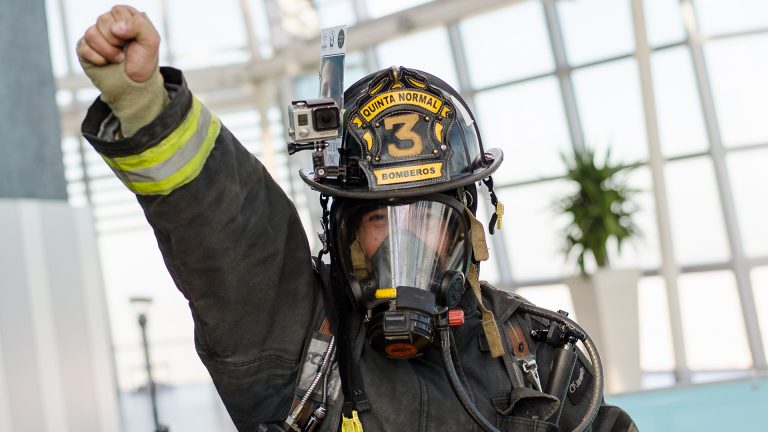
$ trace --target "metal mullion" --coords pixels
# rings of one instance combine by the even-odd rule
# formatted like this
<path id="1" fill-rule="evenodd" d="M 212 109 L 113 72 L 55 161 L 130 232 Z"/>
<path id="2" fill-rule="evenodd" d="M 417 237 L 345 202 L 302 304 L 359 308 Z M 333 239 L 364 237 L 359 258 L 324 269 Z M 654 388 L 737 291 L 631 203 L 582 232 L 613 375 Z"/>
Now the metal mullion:
<path id="1" fill-rule="evenodd" d="M 709 155 L 709 151 L 706 151 L 702 152 L 696 152 L 683 155 L 682 155 L 667 157 L 665 159 L 666 162 L 671 162 L 683 160 L 692 159 Z"/>
<path id="2" fill-rule="evenodd" d="M 664 174 L 664 160 L 661 149 L 650 59 L 651 50 L 647 41 L 643 4 L 643 0 L 631 0 L 635 43 L 635 51 L 640 80 L 649 154 L 649 165 L 652 174 L 657 223 L 659 231 L 661 262 L 661 273 L 666 285 L 673 348 L 675 359 L 675 373 L 676 381 L 682 383 L 690 383 L 691 378 L 687 363 L 687 354 L 685 348 L 681 309 L 677 280 L 680 272 L 675 259 L 669 208 L 666 192 L 666 182 Z"/>
<path id="3" fill-rule="evenodd" d="M 559 175 L 557 176 L 539 177 L 532 179 L 506 183 L 497 184 L 496 188 L 500 189 L 537 184 L 539 184 L 554 180 L 560 180 L 565 179 L 565 175 Z M 674 161 L 690 159 L 707 155 L 707 153 L 692 153 L 690 154 L 672 157 L 665 159 L 668 161 Z M 632 164 L 625 165 L 625 168 L 633 169 L 649 165 L 649 162 L 645 161 L 640 161 Z"/>
<path id="4" fill-rule="evenodd" d="M 768 143 L 757 143 L 755 144 L 743 145 L 736 147 L 732 147 L 725 150 L 726 154 L 747 151 L 763 149 L 768 149 Z"/>
<path id="5" fill-rule="evenodd" d="M 371 73 L 381 69 L 377 55 L 375 51 L 375 47 L 371 46 L 363 50 L 364 56 L 364 63 L 367 69 L 366 72 Z"/>
<path id="6" fill-rule="evenodd" d="M 700 273 L 718 271 L 731 270 L 731 266 L 730 262 L 715 263 L 688 265 L 683 265 L 679 267 L 682 274 Z M 558 277 L 547 277 L 543 278 L 517 280 L 517 287 L 522 288 L 546 285 L 563 284 L 562 278 Z M 642 278 L 646 277 L 663 276 L 662 272 L 654 268 L 648 268 L 644 269 L 640 269 Z M 762 257 L 762 258 L 751 260 L 750 264 L 754 267 L 768 265 L 768 257 Z"/>
<path id="7" fill-rule="evenodd" d="M 463 93 L 472 87 L 470 82 L 469 71 L 466 59 L 466 55 L 457 22 L 454 22 L 447 25 L 446 26 L 449 38 L 450 47 L 454 60 L 454 64 L 459 80 L 459 92 Z"/>
<path id="8" fill-rule="evenodd" d="M 369 20 L 370 18 L 367 5 L 365 0 L 352 0 L 353 9 L 354 9 L 357 20 L 357 22 L 363 22 Z"/>
<path id="9" fill-rule="evenodd" d="M 588 62 L 576 65 L 570 65 L 569 68 L 571 71 L 580 69 L 584 69 L 605 64 L 614 62 L 619 60 L 623 60 L 630 59 L 634 58 L 635 54 L 633 51 L 628 53 L 619 55 L 601 59 Z"/>
<path id="10" fill-rule="evenodd" d="M 263 165 L 272 168 L 276 171 L 279 169 L 275 162 L 275 147 L 272 139 L 271 128 L 271 124 L 269 118 L 269 110 L 276 97 L 274 87 L 269 85 L 269 83 L 260 83 L 255 85 L 253 93 L 260 122 L 260 137 L 261 147 L 259 150 L 259 158 Z M 281 112 L 281 120 L 282 118 L 282 110 Z"/>
<path id="11" fill-rule="evenodd" d="M 701 42 L 707 42 L 711 41 L 751 36 L 760 35 L 768 33 L 768 28 L 761 28 L 757 29 L 748 30 L 733 32 L 725 33 L 717 35 L 709 36 L 699 35 Z"/>
<path id="12" fill-rule="evenodd" d="M 471 90 L 471 94 L 493 90 L 505 87 L 532 81 L 548 77 L 553 75 L 558 76 L 558 70 L 527 76 L 523 78 L 514 79 L 476 88 Z M 627 54 L 623 55 L 612 57 L 576 66 L 571 66 L 567 65 L 562 67 L 560 71 L 563 74 L 570 74 L 575 70 L 587 68 L 626 59 L 633 58 L 633 54 Z M 659 48 L 660 49 L 665 49 L 669 47 Z"/>
<path id="13" fill-rule="evenodd" d="M 280 51 L 286 49 L 291 43 L 293 39 L 282 27 L 282 11 L 276 0 L 264 0 L 264 7 L 271 37 L 271 43 L 275 51 Z"/>
<path id="14" fill-rule="evenodd" d="M 543 0 L 542 5 L 544 12 L 551 46 L 556 65 L 555 74 L 559 81 L 570 136 L 572 144 L 575 149 L 584 149 L 584 137 L 583 130 L 576 100 L 571 71 L 567 58 L 562 31 L 555 2 L 548 0 Z"/>
<path id="15" fill-rule="evenodd" d="M 739 223 L 735 210 L 735 205 L 728 171 L 725 161 L 725 151 L 715 109 L 712 88 L 705 62 L 703 48 L 693 6 L 691 0 L 681 0 L 681 9 L 698 90 L 703 112 L 706 130 L 710 145 L 710 153 L 712 158 L 723 215 L 726 227 L 726 232 L 732 256 L 732 262 L 748 340 L 752 356 L 753 368 L 757 370 L 764 370 L 768 369 L 752 287 L 740 233 Z"/>
<path id="16" fill-rule="evenodd" d="M 701 264 L 681 265 L 680 268 L 681 272 L 685 274 L 694 273 L 710 272 L 717 271 L 732 270 L 730 261 L 724 261 L 726 262 L 721 262 Z"/>
<path id="17" fill-rule="evenodd" d="M 174 53 L 171 42 L 172 38 L 170 34 L 170 27 L 169 23 L 168 14 L 167 0 L 158 0 L 160 6 L 161 12 L 161 23 L 165 38 L 163 43 L 166 47 L 167 61 L 169 65 L 174 65 Z"/>
<path id="18" fill-rule="evenodd" d="M 494 90 L 506 87 L 533 81 L 551 76 L 558 76 L 557 71 L 552 71 L 511 80 L 488 85 L 483 87 L 473 88 L 466 91 L 467 95 L 474 95 L 478 93 Z M 619 60 L 621 60 L 633 58 L 633 54 L 629 54 L 613 57 L 577 66 L 568 66 L 563 68 L 563 72 L 569 74 L 576 70 L 582 69 L 609 63 Z M 682 45 L 683 44 L 677 44 L 655 49 L 653 51 L 660 50 Z"/>
<path id="19" fill-rule="evenodd" d="M 252 25 L 253 22 L 251 10 L 248 0 L 239 0 L 246 32 L 247 43 L 246 45 L 251 55 L 251 62 L 254 63 L 263 58 L 258 48 L 260 40 Z"/>
<path id="20" fill-rule="evenodd" d="M 371 73 L 380 69 L 378 58 L 375 49 L 376 45 L 367 47 L 363 49 L 364 58 L 364 63 L 367 73 Z M 356 24 L 358 24 L 370 20 L 370 17 L 366 0 L 352 0 L 357 20 Z"/>
<path id="21" fill-rule="evenodd" d="M 474 108 L 475 104 L 473 98 L 467 95 L 471 88 L 471 84 L 466 56 L 457 21 L 447 25 L 450 46 L 454 61 L 454 65 L 459 79 L 459 91 L 463 96 L 467 98 L 467 102 Z M 511 262 L 504 238 L 505 233 L 501 230 L 498 235 L 491 236 L 490 240 L 493 248 L 498 271 L 500 278 L 499 285 L 505 289 L 513 290 L 516 286 L 511 269 Z M 482 200 L 489 215 L 495 213 L 495 208 L 492 208 L 488 201 Z"/>
<path id="22" fill-rule="evenodd" d="M 512 182 L 495 184 L 495 188 L 501 190 L 518 187 L 524 186 L 535 185 L 544 183 L 555 180 L 562 180 L 566 178 L 563 174 L 559 176 L 539 177 L 534 179 Z"/>
<path id="23" fill-rule="evenodd" d="M 61 16 L 60 21 L 62 28 L 63 38 L 65 45 L 67 48 L 65 57 L 68 74 L 74 74 L 72 55 L 76 55 L 73 50 L 67 49 L 72 45 L 69 36 L 69 28 L 67 16 L 67 2 L 64 0 L 58 0 L 59 8 Z M 76 101 L 75 94 L 73 91 L 72 94 L 74 103 Z"/>
<path id="24" fill-rule="evenodd" d="M 663 51 L 665 50 L 683 46 L 687 45 L 685 41 L 678 41 L 680 42 L 675 42 L 661 45 L 654 47 L 650 49 L 654 52 Z"/>
<path id="25" fill-rule="evenodd" d="M 478 92 L 472 87 L 466 53 L 464 45 L 462 41 L 461 33 L 458 26 L 458 22 L 453 22 L 446 25 L 446 29 L 448 33 L 450 49 L 454 60 L 454 65 L 457 75 L 459 88 L 457 90 L 459 94 L 467 104 L 473 114 L 476 112 L 476 104 L 474 97 Z"/>
<path id="26" fill-rule="evenodd" d="M 82 181 L 84 185 L 84 192 L 86 197 L 86 201 L 90 204 L 92 216 L 96 216 L 94 214 L 95 207 L 93 201 L 93 197 L 90 183 L 92 179 L 88 171 L 86 159 L 86 153 L 84 145 L 85 138 L 81 134 L 77 134 L 78 146 L 77 148 L 80 159 L 80 164 L 82 171 Z"/>
<path id="27" fill-rule="evenodd" d="M 301 163 L 305 162 L 307 166 L 311 166 L 311 157 L 302 152 L 293 155 L 289 155 L 286 159 L 287 168 L 289 172 L 289 188 L 291 196 L 297 196 L 302 191 L 305 195 L 305 202 L 306 208 L 309 213 L 312 225 L 307 228 L 313 232 L 319 233 L 322 228 L 320 224 L 322 217 L 322 212 L 320 206 L 316 204 L 318 201 L 318 194 L 308 186 L 301 188 L 301 191 L 297 190 L 294 182 L 300 168 L 302 168 Z M 293 99 L 294 95 L 292 81 L 293 76 L 286 75 L 277 80 L 278 92 L 277 98 L 283 107 L 288 107 Z M 308 236 L 308 241 L 312 249 L 316 249 L 318 240 L 317 236 Z M 284 117 L 284 110 L 281 110 L 281 117 Z"/>
<path id="28" fill-rule="evenodd" d="M 562 277 L 548 277 L 532 279 L 528 279 L 517 281 L 517 288 L 521 288 L 534 287 L 548 285 L 560 285 L 565 284 Z M 641 269 L 641 277 L 645 277 L 658 276 L 660 275 L 659 271 L 654 269 Z"/>
<path id="29" fill-rule="evenodd" d="M 533 75 L 522 78 L 506 81 L 482 87 L 470 89 L 466 90 L 468 95 L 473 95 L 479 93 L 484 92 L 515 85 L 533 81 L 555 75 L 554 71 L 543 73 L 541 74 Z"/>

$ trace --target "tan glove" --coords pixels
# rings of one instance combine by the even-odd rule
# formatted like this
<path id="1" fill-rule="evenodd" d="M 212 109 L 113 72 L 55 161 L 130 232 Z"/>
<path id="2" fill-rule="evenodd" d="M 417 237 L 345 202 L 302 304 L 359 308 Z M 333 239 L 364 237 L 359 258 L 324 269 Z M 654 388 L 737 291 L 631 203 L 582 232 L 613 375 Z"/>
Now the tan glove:
<path id="1" fill-rule="evenodd" d="M 101 99 L 109 105 L 116 117 L 120 120 L 123 136 L 130 136 L 157 117 L 170 100 L 158 69 L 159 34 L 146 15 L 129 6 L 115 6 L 110 11 L 98 17 L 97 23 L 88 29 L 77 44 L 77 54 L 84 71 L 98 89 L 102 92 Z"/>

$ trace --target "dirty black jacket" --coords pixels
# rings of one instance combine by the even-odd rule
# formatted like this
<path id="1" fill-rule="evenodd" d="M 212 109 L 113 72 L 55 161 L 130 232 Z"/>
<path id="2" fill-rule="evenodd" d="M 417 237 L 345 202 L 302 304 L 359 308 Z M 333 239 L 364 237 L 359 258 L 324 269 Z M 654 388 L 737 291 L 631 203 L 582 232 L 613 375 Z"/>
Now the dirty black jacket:
<path id="1" fill-rule="evenodd" d="M 294 206 L 256 158 L 247 151 L 223 125 L 201 169 L 190 181 L 165 194 L 136 194 L 153 230 L 167 267 L 175 284 L 188 301 L 195 325 L 195 347 L 239 431 L 254 431 L 263 423 L 280 423 L 287 417 L 293 398 L 301 395 L 300 372 L 305 363 L 308 368 L 328 339 L 318 332 L 326 315 L 306 236 Z M 414 360 L 390 360 L 364 347 L 359 366 L 372 409 L 359 413 L 365 432 L 392 431 L 472 431 L 478 429 L 457 400 L 448 383 L 437 350 Z M 467 322 L 454 330 L 462 377 L 481 413 L 501 430 L 555 431 L 544 421 L 553 407 L 552 401 L 528 388 L 513 389 L 502 361 L 489 355 L 475 298 L 469 292 L 461 299 Z M 193 99 L 179 71 L 164 67 L 162 71 L 172 101 L 158 117 L 130 138 L 116 139 L 118 124 L 107 105 L 98 99 L 90 108 L 82 126 L 83 134 L 103 157 L 112 159 L 149 153 L 177 130 L 189 114 Z M 561 430 L 570 430 L 581 418 L 590 397 L 593 374 L 587 362 L 579 361 L 560 425 Z M 500 325 L 517 321 L 525 331 L 544 324 L 515 312 L 519 299 L 485 285 L 483 292 Z M 635 430 L 631 420 L 619 410 L 604 406 L 593 430 Z M 331 408 L 321 431 L 338 431 L 342 398 L 337 387 L 331 389 Z M 529 350 L 537 354 L 542 381 L 546 385 L 551 354 L 545 344 L 538 344 L 528 338 Z M 128 176 L 115 170 L 124 182 Z"/>

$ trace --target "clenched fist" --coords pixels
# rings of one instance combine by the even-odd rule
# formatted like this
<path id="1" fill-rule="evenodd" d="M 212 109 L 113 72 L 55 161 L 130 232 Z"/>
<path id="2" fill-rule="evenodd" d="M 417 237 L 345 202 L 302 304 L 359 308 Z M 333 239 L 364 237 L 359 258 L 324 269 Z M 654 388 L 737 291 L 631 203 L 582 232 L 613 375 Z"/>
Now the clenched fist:
<path id="1" fill-rule="evenodd" d="M 108 12 L 99 16 L 95 25 L 89 27 L 77 44 L 77 54 L 83 69 L 93 83 L 101 92 L 101 99 L 106 103 L 121 122 L 122 136 L 130 136 L 157 117 L 169 101 L 158 67 L 160 37 L 158 32 L 145 14 L 129 6 L 120 5 L 114 7 Z"/>
<path id="2" fill-rule="evenodd" d="M 89 27 L 77 44 L 77 53 L 84 67 L 95 66 L 102 66 L 112 63 L 125 63 L 125 71 L 128 77 L 136 82 L 143 82 L 147 80 L 157 66 L 160 40 L 159 33 L 145 14 L 130 6 L 120 5 L 113 7 L 110 11 L 99 16 L 95 25 Z"/>

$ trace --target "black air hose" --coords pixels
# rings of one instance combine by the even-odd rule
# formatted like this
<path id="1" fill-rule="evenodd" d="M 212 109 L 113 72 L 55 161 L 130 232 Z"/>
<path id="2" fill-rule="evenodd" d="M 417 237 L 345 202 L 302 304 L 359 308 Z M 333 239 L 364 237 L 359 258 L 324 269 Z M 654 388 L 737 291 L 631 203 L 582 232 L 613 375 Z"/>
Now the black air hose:
<path id="1" fill-rule="evenodd" d="M 482 430 L 486 432 L 501 432 L 492 425 L 488 421 L 479 411 L 468 395 L 458 376 L 454 367 L 450 349 L 451 342 L 450 341 L 451 336 L 449 327 L 446 326 L 439 329 L 441 341 L 441 347 L 442 355 L 445 366 L 447 376 L 453 389 L 459 400 L 469 415 Z"/>
<path id="2" fill-rule="evenodd" d="M 593 342 L 580 326 L 573 321 L 558 313 L 529 304 L 523 303 L 518 306 L 520 311 L 573 327 L 579 335 L 579 339 L 583 342 L 594 370 L 593 390 L 592 395 L 587 411 L 572 432 L 583 432 L 587 430 L 596 417 L 602 402 L 604 379 L 602 365 L 598 352 Z M 469 415 L 484 432 L 501 432 L 492 425 L 479 411 L 468 395 L 455 370 L 451 353 L 451 338 L 450 327 L 443 326 L 438 328 L 440 335 L 442 356 L 449 381 L 457 397 Z"/>

